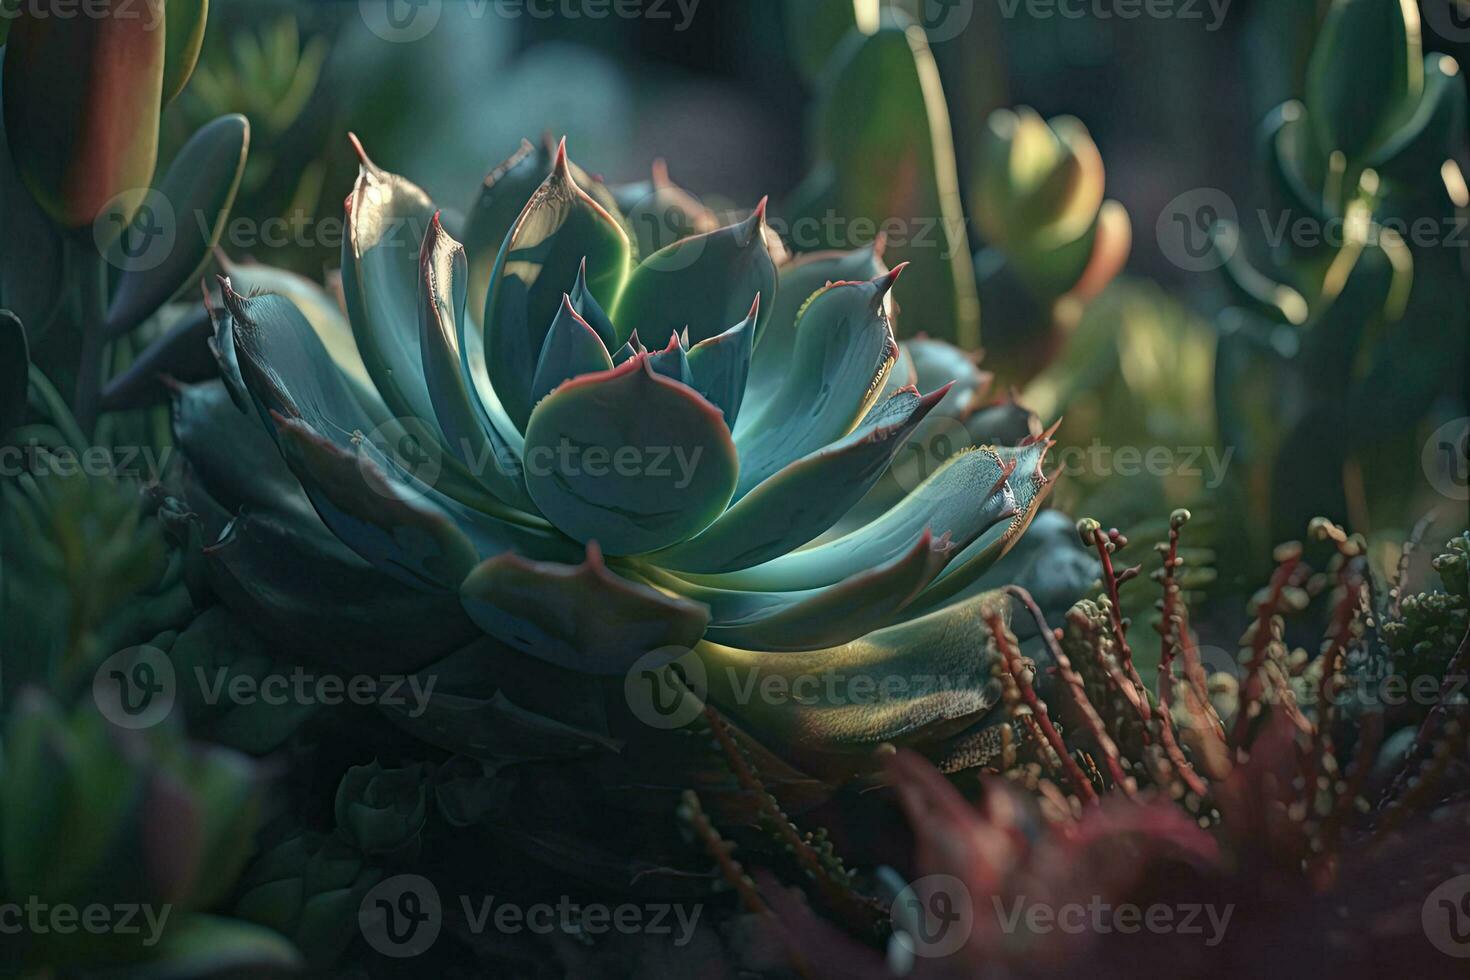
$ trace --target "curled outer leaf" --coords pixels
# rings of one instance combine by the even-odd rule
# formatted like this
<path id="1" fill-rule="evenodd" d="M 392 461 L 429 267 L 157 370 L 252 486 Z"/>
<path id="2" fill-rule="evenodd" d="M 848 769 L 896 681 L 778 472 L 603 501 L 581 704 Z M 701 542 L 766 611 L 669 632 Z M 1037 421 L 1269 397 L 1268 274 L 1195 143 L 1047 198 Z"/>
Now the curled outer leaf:
<path id="1" fill-rule="evenodd" d="M 980 607 L 989 597 L 979 597 L 840 645 L 809 652 L 773 654 L 703 642 L 694 653 L 702 665 L 710 699 L 739 722 L 777 741 L 799 762 L 821 773 L 848 773 L 865 768 L 873 750 L 885 743 L 919 746 L 936 743 L 974 723 L 1000 702 L 1001 690 L 991 671 L 991 655 Z M 789 697 L 770 697 L 772 690 L 791 692 Z"/>
<path id="2" fill-rule="evenodd" d="M 687 650 L 700 640 L 709 618 L 704 606 L 621 577 L 608 569 L 595 542 L 588 544 L 584 562 L 575 566 L 528 560 L 510 552 L 487 560 L 475 568 L 460 588 L 461 601 L 471 618 L 493 637 L 556 665 L 599 675 L 621 675 L 644 654 L 671 646 Z"/>

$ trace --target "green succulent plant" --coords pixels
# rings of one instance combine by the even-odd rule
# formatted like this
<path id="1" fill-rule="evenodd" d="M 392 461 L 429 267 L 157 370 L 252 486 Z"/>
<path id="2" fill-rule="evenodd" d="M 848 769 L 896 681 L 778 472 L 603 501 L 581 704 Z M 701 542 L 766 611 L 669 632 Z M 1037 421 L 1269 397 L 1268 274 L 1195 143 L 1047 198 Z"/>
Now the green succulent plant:
<path id="1" fill-rule="evenodd" d="M 1239 480 L 1231 483 L 1240 525 L 1260 529 L 1241 545 L 1282 537 L 1320 512 L 1341 519 L 1348 511 L 1344 472 L 1362 473 L 1368 499 L 1387 502 L 1376 520 L 1407 527 L 1404 456 L 1386 456 L 1392 441 L 1419 424 L 1442 394 L 1462 406 L 1469 320 L 1461 231 L 1470 196 L 1459 162 L 1466 141 L 1466 95 L 1459 65 L 1447 54 L 1424 52 L 1417 6 L 1407 0 L 1334 0 L 1308 61 L 1303 100 L 1283 103 L 1263 125 L 1265 168 L 1272 195 L 1267 234 L 1223 220 L 1212 228 L 1217 257 L 1234 305 L 1221 316 L 1215 385 L 1222 442 L 1240 447 Z"/>
<path id="2" fill-rule="evenodd" d="M 7 716 L 0 784 L 0 897 L 40 918 L 7 939 L 7 970 L 18 964 L 37 967 L 114 965 L 145 958 L 159 965 L 174 959 L 176 967 L 291 967 L 296 954 L 278 938 L 246 924 L 199 914 L 224 899 L 248 857 L 261 810 L 263 783 L 253 761 L 232 752 L 190 745 L 169 725 L 138 732 L 115 728 L 88 703 L 69 713 L 36 689 L 27 689 Z M 35 927 L 60 907 L 80 916 L 99 907 L 136 907 L 137 924 L 104 929 Z"/>
<path id="3" fill-rule="evenodd" d="M 399 768 L 385 768 L 375 760 L 371 765 L 350 768 L 339 786 L 335 802 L 338 831 L 362 853 L 392 858 L 410 858 L 416 855 L 428 814 L 429 802 L 428 766 L 422 764 Z"/>
<path id="4" fill-rule="evenodd" d="M 1029 377 L 1055 357 L 1068 333 L 1077 325 L 1083 307 L 1120 272 L 1131 248 L 1131 228 L 1126 210 L 1117 201 L 1104 199 L 1104 163 L 1084 124 L 1068 115 L 1045 120 L 1028 107 L 993 112 L 981 134 L 976 172 L 970 192 L 971 211 L 987 245 L 975 257 L 976 275 L 988 322 L 987 345 L 1019 378 Z"/>
<path id="5" fill-rule="evenodd" d="M 365 862 L 362 854 L 338 838 L 304 831 L 267 847 L 254 860 L 241 880 L 232 914 L 242 919 L 267 927 L 290 939 L 311 966 L 320 969 L 329 967 L 359 934 L 358 910 L 366 892 L 382 878 L 382 872 Z"/>
<path id="6" fill-rule="evenodd" d="M 314 597 L 348 571 L 364 584 L 336 607 L 366 633 L 388 618 L 375 604 L 389 601 L 421 631 L 381 656 L 399 669 L 424 667 L 465 636 L 465 617 L 497 645 L 581 676 L 620 676 L 681 658 L 709 675 L 709 698 L 761 730 L 802 741 L 812 751 L 863 753 L 885 740 L 941 737 L 982 719 L 994 702 L 976 610 L 963 599 L 1026 529 L 1050 487 L 1041 467 L 1049 441 L 1012 406 L 982 407 L 987 379 L 964 354 L 933 341 L 902 349 L 893 334 L 890 294 L 903 269 L 886 269 L 874 248 L 807 256 L 776 266 L 764 227 L 764 204 L 739 223 L 678 240 L 638 261 L 611 189 L 580 179 L 562 147 L 545 171 L 524 151 L 494 173 L 474 210 L 474 252 L 453 240 L 424 192 L 366 159 L 348 202 L 342 278 L 348 316 L 306 281 L 241 266 L 213 313 L 224 387 L 181 388 L 174 426 L 194 479 L 191 501 L 222 535 L 208 554 L 257 623 L 287 620 L 325 634 Z M 744 672 L 949 677 L 953 685 L 861 704 L 752 704 L 729 685 Z M 947 417 L 955 430 L 940 461 L 894 481 L 893 460 L 924 421 Z M 466 310 L 481 299 L 469 272 L 497 249 L 484 290 L 483 331 Z M 978 445 L 1009 433 L 1016 445 Z"/>

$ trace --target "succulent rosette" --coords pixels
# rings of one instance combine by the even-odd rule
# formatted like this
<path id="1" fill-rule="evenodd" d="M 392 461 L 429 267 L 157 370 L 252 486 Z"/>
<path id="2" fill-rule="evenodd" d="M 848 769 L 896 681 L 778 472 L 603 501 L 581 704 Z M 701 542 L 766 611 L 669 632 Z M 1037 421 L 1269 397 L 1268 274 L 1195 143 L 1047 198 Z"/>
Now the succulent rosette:
<path id="1" fill-rule="evenodd" d="M 765 224 L 764 202 L 740 222 L 684 237 L 653 233 L 654 251 L 640 260 L 625 214 L 646 213 L 655 229 L 699 227 L 708 215 L 669 215 L 696 205 L 663 185 L 632 203 L 555 152 L 526 146 L 490 176 L 457 242 L 424 191 L 366 158 L 347 204 L 341 280 L 346 316 L 325 291 L 288 274 L 241 265 L 222 284 L 213 340 L 234 412 L 216 385 L 179 390 L 174 425 L 190 463 L 191 497 L 221 532 L 209 553 L 219 592 L 255 615 L 323 645 L 357 645 L 356 661 L 418 670 L 480 629 L 508 665 L 521 655 L 580 676 L 623 676 L 681 659 L 708 687 L 699 692 L 750 727 L 823 748 L 858 748 L 964 730 L 996 704 L 983 623 L 968 596 L 1024 531 L 1046 496 L 1046 435 L 1014 405 L 984 406 L 988 379 L 963 352 L 931 340 L 900 346 L 892 322 L 902 267 L 887 270 L 876 247 L 787 258 Z M 816 706 L 793 700 L 756 704 L 731 686 L 766 673 L 953 679 L 886 697 Z M 931 466 L 894 466 L 903 448 L 924 427 L 923 453 L 944 452 Z M 984 445 L 987 428 L 1019 435 L 1015 445 Z"/>

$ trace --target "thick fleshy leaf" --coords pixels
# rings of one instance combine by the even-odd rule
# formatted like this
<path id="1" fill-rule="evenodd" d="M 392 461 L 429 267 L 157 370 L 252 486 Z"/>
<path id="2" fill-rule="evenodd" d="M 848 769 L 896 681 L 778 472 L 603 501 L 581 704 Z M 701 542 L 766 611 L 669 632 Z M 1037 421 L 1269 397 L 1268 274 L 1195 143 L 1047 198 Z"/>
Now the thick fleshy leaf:
<path id="1" fill-rule="evenodd" d="M 624 344 L 615 351 L 612 358 L 615 367 L 637 355 L 648 353 L 638 337 L 638 333 L 635 329 Z"/>
<path id="2" fill-rule="evenodd" d="M 726 592 L 694 588 L 683 594 L 709 605 L 712 622 L 705 635 L 709 641 L 728 646 L 781 652 L 820 649 L 853 640 L 890 625 L 904 608 L 943 568 L 950 545 L 944 541 L 936 541 L 926 530 L 909 550 L 881 566 L 865 570 L 835 585 L 807 592 L 767 593 Z"/>
<path id="3" fill-rule="evenodd" d="M 748 727 L 775 741 L 806 767 L 820 772 L 861 767 L 870 760 L 872 751 L 883 743 L 922 744 L 943 739 L 977 721 L 1001 701 L 1000 683 L 992 676 L 989 631 L 980 612 L 984 596 L 819 652 L 773 654 L 765 651 L 739 649 L 705 641 L 695 650 L 706 680 L 710 701 Z M 790 697 L 772 697 L 766 691 L 790 691 Z"/>
<path id="4" fill-rule="evenodd" d="M 695 387 L 686 347 L 678 333 L 672 333 L 666 345 L 661 349 L 649 352 L 647 359 L 649 368 L 655 373 L 679 382 L 692 389 Z"/>
<path id="5" fill-rule="evenodd" d="M 520 650 L 557 665 L 592 674 L 622 675 L 645 653 L 667 647 L 692 649 L 703 633 L 709 616 L 703 605 L 667 595 L 654 588 L 622 578 L 606 568 L 596 544 L 588 544 L 585 562 L 576 566 L 532 561 L 510 553 L 486 560 L 473 570 L 461 587 L 461 601 L 472 619 L 492 636 Z"/>
<path id="6" fill-rule="evenodd" d="M 385 171 L 372 162 L 353 137 L 360 160 L 359 175 L 346 204 L 346 221 L 342 257 L 342 284 L 347 311 L 360 356 L 380 395 L 396 418 L 433 419 L 433 404 L 425 382 L 418 324 L 419 250 L 436 210 L 425 193 L 408 180 Z"/>
<path id="7" fill-rule="evenodd" d="M 386 474 L 380 465 L 361 453 L 351 451 L 320 435 L 306 421 L 277 415 L 282 452 L 307 488 L 322 519 L 361 556 L 403 581 L 428 591 L 456 588 L 479 559 L 476 548 L 444 512 L 424 502 L 423 497 Z"/>
<path id="8" fill-rule="evenodd" d="M 980 314 L 947 108 L 938 70 L 923 31 L 903 13 L 887 7 L 873 32 L 850 31 L 834 52 L 831 66 L 822 78 L 815 117 L 814 155 L 831 179 L 830 190 L 801 213 L 791 215 L 793 222 L 836 212 L 850 221 L 865 219 L 880 225 L 897 220 L 911 230 L 905 243 L 890 242 L 888 258 L 893 264 L 912 259 L 916 268 L 904 312 L 905 333 L 923 331 L 970 348 L 978 347 Z"/>
<path id="9" fill-rule="evenodd" d="M 565 296 L 563 304 L 549 330 L 538 360 L 532 392 L 533 402 L 538 402 L 563 382 L 582 375 L 609 370 L 613 367 L 611 358 L 596 330 L 576 311 L 570 296 Z"/>
<path id="10" fill-rule="evenodd" d="M 210 341 L 214 333 L 209 312 L 202 304 L 187 312 L 171 325 L 165 334 L 141 352 L 125 372 L 109 380 L 102 393 L 100 405 L 104 411 L 136 409 L 168 401 L 170 392 L 168 382 L 200 382 L 216 376 L 220 368 L 211 352 Z"/>
<path id="11" fill-rule="evenodd" d="M 1385 137 L 1417 104 L 1424 85 L 1419 12 L 1413 0 L 1334 0 L 1315 44 L 1305 78 L 1305 100 L 1322 157 L 1339 150 L 1355 163 Z"/>
<path id="12" fill-rule="evenodd" d="M 92 223 L 107 207 L 116 212 L 119 226 L 100 230 L 117 234 L 130 221 L 152 179 L 156 163 L 165 61 L 164 0 L 105 0 L 89 9 L 89 16 L 62 18 L 26 4 L 13 13 L 4 62 L 4 114 L 7 139 L 16 167 L 42 207 L 64 228 L 82 228 Z"/>
<path id="13" fill-rule="evenodd" d="M 482 327 L 485 304 L 496 259 L 506 237 L 533 194 L 547 176 L 550 158 L 529 141 L 522 139 L 516 151 L 486 176 L 464 224 L 464 245 L 468 262 L 467 306 L 474 324 Z"/>
<path id="14" fill-rule="evenodd" d="M 1004 447 L 996 451 L 1012 472 L 1007 481 L 1006 493 L 1010 503 L 1009 512 L 972 541 L 955 556 L 932 584 L 913 601 L 912 612 L 925 612 L 939 608 L 966 589 L 1010 550 L 1024 533 L 1055 484 L 1041 470 L 1045 454 L 1052 444 L 1050 437 L 1055 429 L 1050 430 L 1015 447 Z"/>
<path id="15" fill-rule="evenodd" d="M 914 430 L 946 394 L 946 388 L 922 397 L 914 391 L 899 391 L 877 406 L 851 435 L 788 465 L 747 494 L 698 536 L 651 557 L 661 567 L 699 573 L 719 573 L 749 567 L 795 550 L 833 526 L 879 479 Z"/>
<path id="16" fill-rule="evenodd" d="M 108 309 L 104 330 L 111 337 L 131 331 L 186 286 L 192 287 L 218 241 L 244 171 L 249 143 L 249 123 L 243 115 L 231 114 L 217 118 L 195 132 L 178 153 L 139 214 L 138 221 L 152 225 L 170 220 L 174 236 L 164 261 L 147 268 L 124 266 Z M 173 215 L 159 215 L 152 210 L 165 204 Z"/>
<path id="17" fill-rule="evenodd" d="M 694 344 L 719 334 L 743 318 L 757 295 L 767 311 L 775 299 L 777 284 L 776 269 L 763 235 L 765 207 L 764 199 L 746 221 L 680 241 L 646 257 L 630 276 L 626 290 L 614 308 L 613 319 L 624 332 L 636 329 L 650 340 L 687 328 Z M 768 312 L 758 320 L 756 345 L 769 317 Z"/>
<path id="18" fill-rule="evenodd" d="M 419 323 L 423 373 L 439 431 L 451 452 L 490 493 L 505 504 L 530 510 L 529 498 L 525 494 L 521 463 L 516 450 L 502 438 L 475 395 L 466 388 L 458 345 L 467 300 L 467 265 L 464 250 L 442 227 L 436 213 L 425 236 L 420 252 Z"/>
<path id="19" fill-rule="evenodd" d="M 559 529 L 578 541 L 596 540 L 607 554 L 637 554 L 662 548 L 700 532 L 722 513 L 734 489 L 738 467 L 734 445 L 718 411 L 687 386 L 654 373 L 644 353 L 607 372 L 580 377 L 562 385 L 536 407 L 526 431 L 526 474 L 528 491 L 542 513 Z"/>
<path id="20" fill-rule="evenodd" d="M 923 338 L 917 338 L 903 342 L 902 346 L 913 367 L 916 386 L 922 390 L 930 390 L 948 384 L 952 385 L 947 398 L 939 407 L 939 413 L 956 418 L 962 418 L 977 407 L 989 391 L 994 376 L 976 366 L 976 356 L 944 342 Z"/>
<path id="21" fill-rule="evenodd" d="M 165 0 L 165 59 L 162 92 L 162 100 L 165 105 L 174 99 L 186 86 L 198 61 L 202 47 L 208 15 L 208 0 Z"/>
<path id="22" fill-rule="evenodd" d="M 290 271 L 254 262 L 236 262 L 217 252 L 233 290 L 243 295 L 266 293 L 278 294 L 289 300 L 303 316 L 364 411 L 378 424 L 391 418 L 391 413 L 375 386 L 363 362 L 352 327 L 335 298 L 317 283 Z"/>
<path id="23" fill-rule="evenodd" d="M 28 377 L 30 364 L 26 332 L 19 318 L 9 310 L 0 310 L 0 436 L 23 422 L 27 405 Z"/>
<path id="24" fill-rule="evenodd" d="M 485 352 L 490 382 L 511 420 L 523 431 L 533 408 L 531 393 L 536 362 L 568 284 L 575 282 L 584 261 L 587 268 L 587 287 L 603 306 L 615 302 L 626 281 L 633 248 L 619 223 L 576 182 L 561 144 L 550 176 L 543 182 L 517 220 L 498 257 L 492 275 L 485 316 Z"/>
<path id="25" fill-rule="evenodd" d="M 467 307 L 473 324 L 482 331 L 492 272 L 504 242 L 535 192 L 551 171 L 555 147 L 545 140 L 538 144 L 522 139 L 516 151 L 487 175 L 466 220 L 463 235 L 469 269 Z M 616 217 L 617 213 L 611 192 L 599 181 L 593 179 L 579 167 L 568 162 L 573 178 L 597 203 Z M 585 318 L 590 315 L 579 304 L 574 291 L 574 304 Z"/>
<path id="26" fill-rule="evenodd" d="M 780 386 L 789 371 L 796 342 L 797 323 L 801 310 L 814 295 L 833 282 L 867 281 L 884 274 L 889 270 L 882 260 L 883 243 L 876 241 L 864 247 L 850 251 L 825 251 L 801 255 L 780 269 L 778 288 L 769 321 L 752 356 L 749 387 L 753 402 L 761 401 Z"/>
<path id="27" fill-rule="evenodd" d="M 735 435 L 742 459 L 738 494 L 742 496 L 785 465 L 847 435 L 879 396 L 898 351 L 885 307 L 887 295 L 903 266 L 882 277 L 863 283 L 835 283 L 808 302 L 800 321 L 789 373 L 780 388 L 754 410 L 744 415 Z"/>
<path id="28" fill-rule="evenodd" d="M 985 530 L 1015 515 L 1015 497 L 1007 481 L 1015 464 L 1004 461 L 994 448 L 982 447 L 957 454 L 894 507 L 870 523 L 834 540 L 776 558 L 759 565 L 726 574 L 689 576 L 694 582 L 719 588 L 764 591 L 799 591 L 827 586 L 889 561 L 906 551 L 927 528 L 936 536 L 948 535 L 955 548 L 964 549 Z"/>
<path id="29" fill-rule="evenodd" d="M 695 389 L 722 412 L 728 427 L 733 430 L 744 398 L 751 362 L 759 312 L 758 297 L 745 319 L 722 333 L 699 342 L 689 349 L 687 357 Z"/>
<path id="30" fill-rule="evenodd" d="M 576 282 L 568 295 L 573 309 L 595 332 L 607 350 L 611 351 L 618 347 L 618 334 L 615 326 L 587 285 L 586 274 L 586 262 L 585 257 L 578 269 Z"/>
<path id="31" fill-rule="evenodd" d="M 403 672 L 473 637 L 474 631 L 453 595 L 425 595 L 380 572 L 340 541 L 323 523 L 259 418 L 236 409 L 218 382 L 181 387 L 174 398 L 173 429 L 179 447 L 189 462 L 184 481 L 185 499 L 202 523 L 207 544 L 204 554 L 211 586 L 236 613 L 267 630 L 272 637 L 333 663 L 361 671 Z"/>
<path id="32" fill-rule="evenodd" d="M 247 299 L 227 290 L 224 297 L 242 376 L 264 422 L 271 425 L 279 446 L 325 523 L 357 553 L 402 580 L 422 587 L 454 587 L 478 558 L 478 552 L 496 553 L 517 543 L 519 531 L 494 517 L 493 500 L 473 514 L 385 457 L 362 433 L 373 429 L 369 418 L 352 396 L 316 336 L 293 305 L 282 297 L 267 294 Z M 545 533 L 527 527 L 525 534 Z"/>

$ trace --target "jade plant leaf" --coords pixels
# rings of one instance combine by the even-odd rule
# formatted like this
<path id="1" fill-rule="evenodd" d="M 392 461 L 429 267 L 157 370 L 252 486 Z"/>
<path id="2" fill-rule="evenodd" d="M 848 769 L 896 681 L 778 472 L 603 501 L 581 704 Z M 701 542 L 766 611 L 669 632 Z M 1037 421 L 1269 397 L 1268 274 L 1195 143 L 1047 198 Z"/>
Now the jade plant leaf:
<path id="1" fill-rule="evenodd" d="M 152 222 L 169 220 L 169 216 L 153 214 L 152 208 L 165 202 L 172 212 L 173 242 L 164 260 L 155 266 L 132 268 L 124 259 L 119 262 L 124 270 L 117 282 L 103 328 L 113 338 L 134 329 L 186 285 L 191 287 L 208 261 L 224 226 L 244 172 L 249 143 L 249 123 L 243 115 L 233 114 L 219 117 L 195 132 L 179 151 L 141 211 L 138 220 Z"/>

